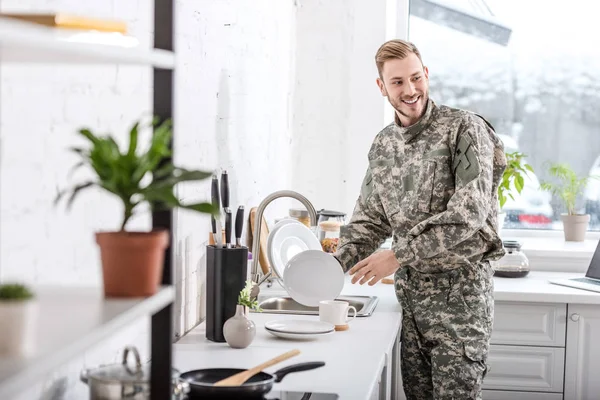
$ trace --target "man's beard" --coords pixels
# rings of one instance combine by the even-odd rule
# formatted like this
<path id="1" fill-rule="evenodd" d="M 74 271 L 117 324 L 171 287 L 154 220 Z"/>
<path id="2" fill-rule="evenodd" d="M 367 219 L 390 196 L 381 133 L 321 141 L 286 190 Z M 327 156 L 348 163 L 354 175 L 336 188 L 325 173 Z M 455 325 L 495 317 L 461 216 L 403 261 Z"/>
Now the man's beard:
<path id="1" fill-rule="evenodd" d="M 402 116 L 409 119 L 414 117 L 414 113 L 406 110 L 407 104 L 403 103 L 401 99 L 397 98 L 398 99 L 393 99 L 388 96 L 388 100 L 392 107 Z M 421 97 L 417 100 L 421 103 L 422 107 L 420 111 L 419 119 L 423 115 L 426 109 L 429 96 L 428 95 L 428 91 L 417 95 Z"/>

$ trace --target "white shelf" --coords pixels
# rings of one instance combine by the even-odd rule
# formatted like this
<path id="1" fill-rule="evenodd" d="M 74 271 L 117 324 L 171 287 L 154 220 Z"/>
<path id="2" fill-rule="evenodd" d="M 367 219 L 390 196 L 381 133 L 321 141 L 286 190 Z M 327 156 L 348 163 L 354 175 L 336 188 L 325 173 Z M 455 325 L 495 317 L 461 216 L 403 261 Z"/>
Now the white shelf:
<path id="1" fill-rule="evenodd" d="M 0 17 L 0 63 L 35 63 L 58 64 L 120 64 L 147 65 L 165 69 L 174 69 L 175 61 L 174 53 L 166 50 L 140 48 L 135 38 L 116 33 L 104 32 L 86 32 L 48 27 L 26 22 Z"/>
<path id="2" fill-rule="evenodd" d="M 173 286 L 162 288 L 156 295 L 147 298 L 133 299 L 105 299 L 100 288 L 84 288 L 52 287 L 34 288 L 38 302 L 38 315 L 36 339 L 36 353 L 27 359 L 15 360 L 0 357 L 0 399 L 7 399 L 41 379 L 58 367 L 62 365 L 130 323 L 142 317 L 153 314 L 172 302 L 174 295 Z"/>

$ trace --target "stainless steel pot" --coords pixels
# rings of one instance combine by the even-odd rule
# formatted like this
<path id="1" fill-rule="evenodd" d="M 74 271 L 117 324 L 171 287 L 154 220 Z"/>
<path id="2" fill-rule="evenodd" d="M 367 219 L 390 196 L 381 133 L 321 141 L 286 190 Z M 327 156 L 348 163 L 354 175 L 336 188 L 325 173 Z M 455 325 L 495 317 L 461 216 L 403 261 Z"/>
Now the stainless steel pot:
<path id="1" fill-rule="evenodd" d="M 150 366 L 146 365 L 142 366 L 138 350 L 134 347 L 128 346 L 124 350 L 121 364 L 110 364 L 91 369 L 85 369 L 81 371 L 80 379 L 90 387 L 90 400 L 146 400 L 150 398 Z M 173 391 L 172 400 L 183 400 L 189 391 L 189 383 L 179 380 L 179 372 L 173 368 L 173 379 L 172 383 Z M 135 358 L 135 365 L 131 367 L 128 363 L 128 356 L 131 352 Z"/>

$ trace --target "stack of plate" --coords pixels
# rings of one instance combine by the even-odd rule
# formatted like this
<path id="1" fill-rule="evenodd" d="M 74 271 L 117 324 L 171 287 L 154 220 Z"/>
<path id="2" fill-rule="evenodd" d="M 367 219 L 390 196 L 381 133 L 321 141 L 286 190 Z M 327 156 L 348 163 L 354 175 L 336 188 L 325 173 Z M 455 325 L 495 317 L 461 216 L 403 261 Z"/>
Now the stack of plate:
<path id="1" fill-rule="evenodd" d="M 330 254 L 323 251 L 319 241 L 310 229 L 298 221 L 291 219 L 285 219 L 278 222 L 270 233 L 267 242 L 267 255 L 274 273 L 280 278 L 280 282 L 285 289 L 296 302 L 309 307 L 318 307 L 321 300 L 334 300 L 341 293 L 344 283 L 344 273 L 338 261 Z"/>
<path id="2" fill-rule="evenodd" d="M 271 334 L 281 338 L 299 340 L 313 340 L 323 336 L 328 335 L 334 332 L 335 328 L 333 324 L 324 321 L 308 320 L 276 320 L 265 323 L 265 329 Z"/>
<path id="3" fill-rule="evenodd" d="M 277 222 L 270 232 L 267 241 L 267 257 L 275 275 L 282 281 L 285 266 L 291 258 L 300 253 L 307 250 L 322 250 L 320 243 L 311 230 L 297 220 L 291 218 L 287 218 Z"/>

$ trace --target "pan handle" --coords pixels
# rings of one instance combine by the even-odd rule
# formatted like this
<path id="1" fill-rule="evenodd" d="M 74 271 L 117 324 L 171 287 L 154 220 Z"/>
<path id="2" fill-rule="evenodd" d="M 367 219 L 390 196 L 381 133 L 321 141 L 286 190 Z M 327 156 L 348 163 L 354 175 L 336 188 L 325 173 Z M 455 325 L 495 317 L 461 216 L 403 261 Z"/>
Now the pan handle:
<path id="1" fill-rule="evenodd" d="M 325 366 L 325 362 L 308 362 L 296 364 L 280 369 L 274 373 L 275 377 L 275 382 L 278 383 L 289 373 L 305 371 L 314 369 L 319 368 Z"/>

